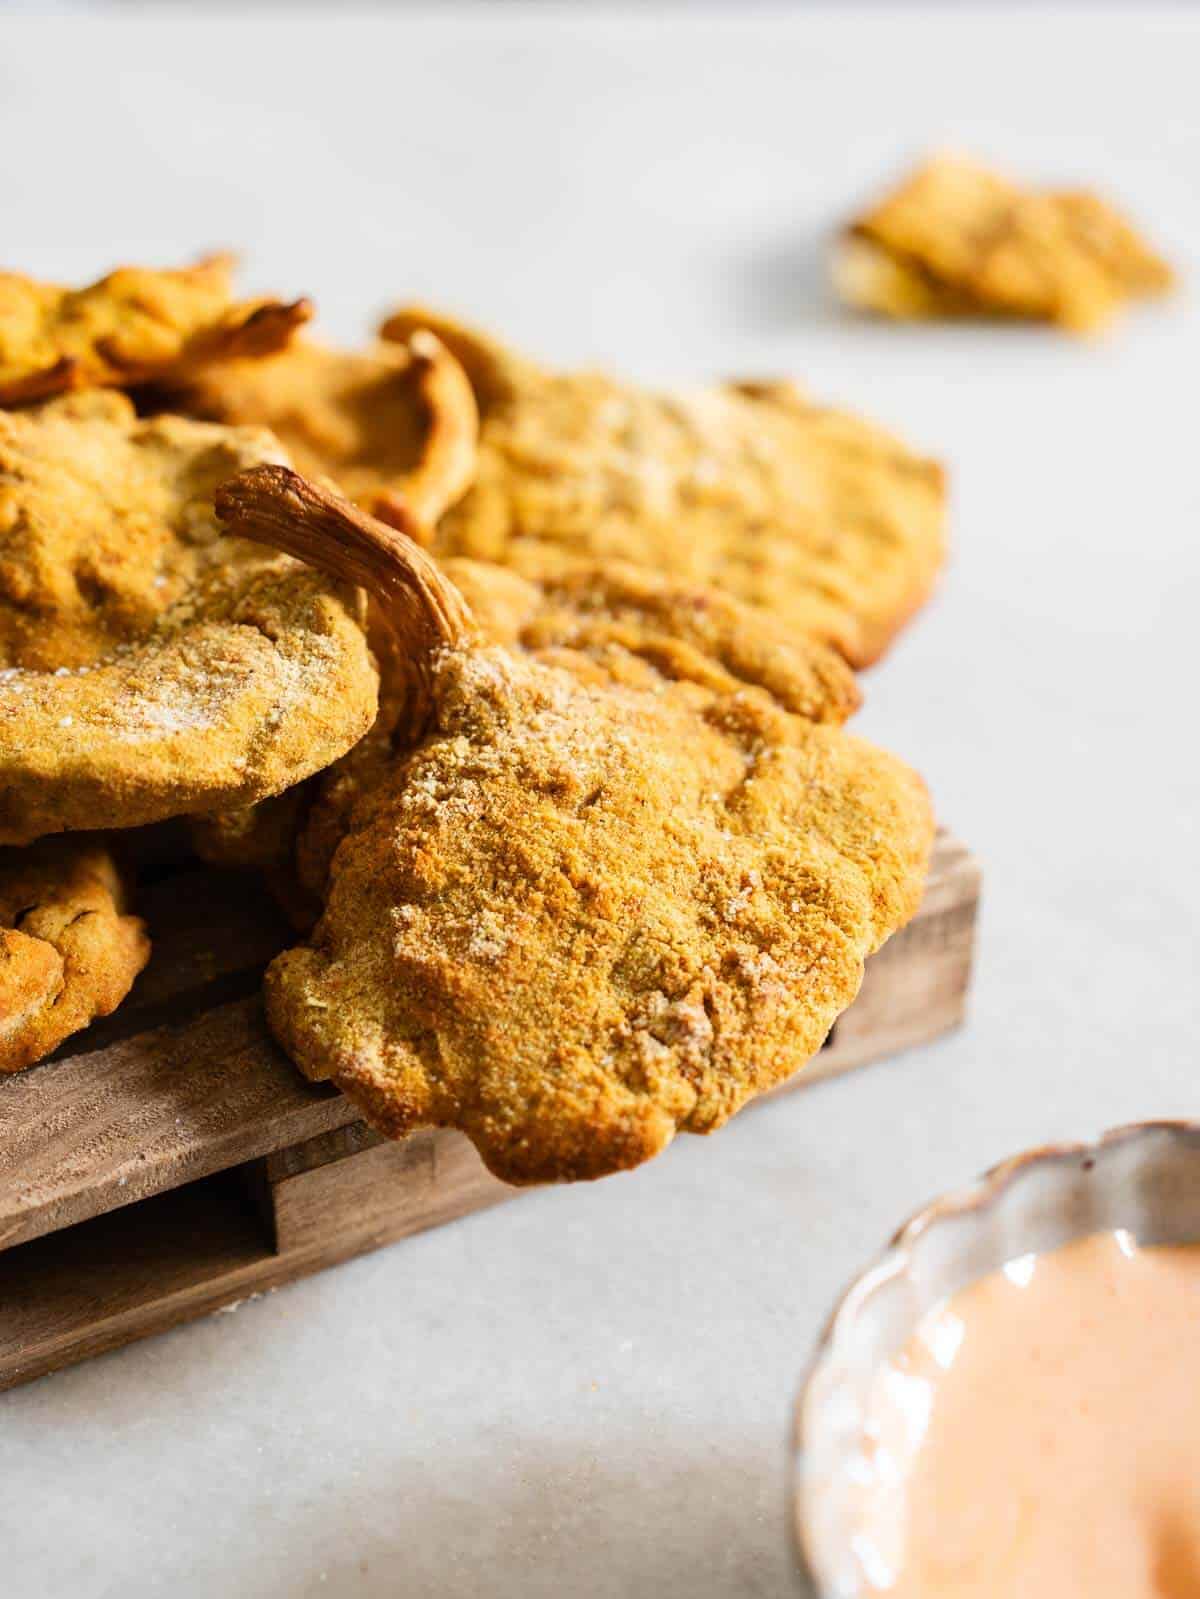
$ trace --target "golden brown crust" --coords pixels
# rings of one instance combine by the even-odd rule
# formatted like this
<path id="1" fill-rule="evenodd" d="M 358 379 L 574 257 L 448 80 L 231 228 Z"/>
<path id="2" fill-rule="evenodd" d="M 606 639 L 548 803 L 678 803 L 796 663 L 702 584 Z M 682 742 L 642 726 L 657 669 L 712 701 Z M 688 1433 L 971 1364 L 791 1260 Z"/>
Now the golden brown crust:
<path id="1" fill-rule="evenodd" d="M 376 709 L 376 676 L 360 626 L 360 596 L 284 558 L 222 536 L 211 502 L 217 482 L 251 463 L 280 459 L 279 445 L 265 431 L 228 429 L 171 417 L 139 422 L 123 395 L 80 403 L 73 397 L 35 411 L 0 414 L 0 843 L 21 843 L 45 833 L 101 826 L 130 826 L 172 815 L 251 804 L 329 764 L 367 730 Z"/>
<path id="2" fill-rule="evenodd" d="M 558 650 L 569 650 L 577 672 L 589 656 L 606 675 L 617 667 L 654 692 L 660 678 L 701 682 L 732 695 L 743 685 L 762 686 L 787 708 L 818 723 L 841 725 L 861 704 L 857 682 L 840 657 L 813 641 L 787 641 L 771 618 L 754 618 L 744 605 L 712 591 L 675 583 L 638 567 L 564 564 L 557 578 L 534 584 L 506 569 L 453 558 L 441 564 L 446 575 L 465 597 L 483 638 L 551 661 Z M 355 805 L 379 782 L 403 744 L 395 737 L 401 699 L 393 672 L 384 674 L 380 713 L 372 732 L 331 769 L 316 779 L 296 839 L 295 866 L 302 891 L 316 921 L 335 850 L 348 830 Z"/>
<path id="3" fill-rule="evenodd" d="M 430 1123 L 461 1126 L 499 1176 L 518 1182 L 596 1177 L 651 1157 L 679 1130 L 706 1132 L 807 1061 L 859 987 L 864 958 L 916 909 L 932 831 L 928 803 L 918 780 L 887 757 L 833 729 L 811 726 L 745 691 L 736 700 L 685 684 L 655 694 L 595 678 L 588 661 L 577 678 L 563 653 L 552 667 L 493 649 L 447 657 L 437 680 L 442 700 L 435 733 L 364 801 L 333 862 L 327 906 L 311 946 L 280 957 L 267 978 L 268 1014 L 279 1039 L 309 1074 L 333 1077 L 375 1124 L 394 1137 Z"/>
<path id="4" fill-rule="evenodd" d="M 466 599 L 482 634 L 489 640 L 541 656 L 562 648 L 603 661 L 617 652 L 644 661 L 658 679 L 702 682 L 731 695 L 742 684 L 763 688 L 786 709 L 815 722 L 841 725 L 862 705 L 857 679 L 841 657 L 813 639 L 793 637 L 784 625 L 711 588 L 674 579 L 629 563 L 594 564 L 563 556 L 546 561 L 540 580 L 534 583 L 512 571 L 458 558 L 444 559 L 442 569 Z"/>
<path id="5" fill-rule="evenodd" d="M 118 1007 L 149 958 L 150 946 L 142 922 L 126 912 L 126 885 L 103 841 L 83 836 L 69 840 L 54 839 L 20 850 L 0 849 L 0 1072 L 19 1071 L 48 1055 L 67 1037 Z"/>
<path id="6" fill-rule="evenodd" d="M 679 1130 L 706 1133 L 805 1062 L 857 990 L 865 958 L 916 909 L 932 841 L 932 819 L 922 783 L 900 763 L 839 731 L 834 705 L 821 726 L 729 668 L 756 655 L 705 620 L 686 649 L 632 627 L 625 611 L 639 579 L 625 576 L 596 610 L 544 611 L 510 587 L 502 608 L 517 636 L 546 627 L 538 643 L 442 646 L 430 668 L 433 721 L 423 740 L 361 795 L 330 871 L 326 909 L 310 945 L 284 954 L 267 974 L 267 1012 L 277 1036 L 307 1074 L 333 1078 L 383 1131 L 397 1137 L 425 1124 L 462 1127 L 495 1173 L 515 1183 L 596 1177 L 649 1159 Z M 340 571 L 334 506 L 321 505 L 322 558 Z M 699 647 L 706 634 L 718 643 L 720 659 Z M 353 560 L 362 528 L 349 518 Z M 789 680 L 775 661 L 771 681 Z"/>
<path id="7" fill-rule="evenodd" d="M 730 383 L 688 392 L 652 393 L 596 373 L 546 372 L 485 336 L 419 308 L 395 313 L 383 327 L 385 337 L 406 337 L 414 326 L 429 325 L 461 362 L 477 387 L 481 423 L 476 484 L 436 527 L 434 553 L 506 564 L 537 581 L 565 555 L 595 563 L 623 561 L 717 589 L 774 613 L 792 629 L 831 644 L 856 666 L 872 659 L 929 594 L 944 558 L 944 485 L 940 467 L 858 418 L 814 405 L 789 383 Z"/>
<path id="8" fill-rule="evenodd" d="M 177 380 L 216 362 L 268 355 L 283 348 L 313 312 L 306 299 L 287 304 L 271 300 L 233 301 L 231 285 L 232 257 L 218 254 L 185 269 L 159 271 L 124 266 L 82 289 L 70 289 L 10 273 L 0 273 L 0 405 L 23 404 L 71 389 L 99 386 L 126 387 L 151 380 Z"/>
<path id="9" fill-rule="evenodd" d="M 841 658 L 815 641 L 793 639 L 773 617 L 757 615 L 730 597 L 619 563 L 599 566 L 564 558 L 536 584 L 508 569 L 451 557 L 440 568 L 465 598 L 482 637 L 515 649 L 543 654 L 562 648 L 610 662 L 619 650 L 628 673 L 639 659 L 645 679 L 700 677 L 732 694 L 741 683 L 763 686 L 787 708 L 816 722 L 839 725 L 858 709 L 861 698 L 855 678 Z M 315 922 L 334 851 L 345 833 L 355 804 L 412 738 L 404 719 L 410 692 L 406 663 L 412 652 L 389 644 L 377 628 L 372 642 L 381 666 L 380 710 L 372 730 L 340 760 L 303 787 L 251 810 L 207 818 L 193 825 L 193 838 L 201 856 L 217 864 L 271 868 L 274 885 L 285 883 L 293 849 L 300 896 L 289 886 L 288 909 L 294 920 L 306 904 Z"/>
<path id="10" fill-rule="evenodd" d="M 964 157 L 940 156 L 926 163 L 844 231 L 835 261 L 835 278 L 843 298 L 853 305 L 898 318 L 948 317 L 989 314 L 1051 321 L 1076 333 L 1091 331 L 1108 322 L 1127 298 L 1164 294 L 1173 286 L 1173 272 L 1119 213 L 1095 196 L 1081 191 L 1031 191 Z"/>
<path id="11" fill-rule="evenodd" d="M 176 398 L 187 413 L 229 423 L 266 425 L 280 438 L 297 468 L 308 477 L 330 477 L 347 496 L 377 517 L 415 535 L 432 524 L 465 492 L 473 476 L 478 422 L 473 391 L 460 365 L 432 335 L 418 328 L 401 344 L 380 344 L 361 352 L 335 350 L 310 341 L 299 341 L 273 360 L 239 363 L 214 369 Z"/>
<path id="12" fill-rule="evenodd" d="M 1086 190 L 1054 190 L 1049 197 L 1077 247 L 1092 257 L 1109 278 L 1127 295 L 1152 297 L 1168 294 L 1176 285 L 1176 276 L 1169 263 L 1154 250 L 1127 218 L 1098 196 Z"/>

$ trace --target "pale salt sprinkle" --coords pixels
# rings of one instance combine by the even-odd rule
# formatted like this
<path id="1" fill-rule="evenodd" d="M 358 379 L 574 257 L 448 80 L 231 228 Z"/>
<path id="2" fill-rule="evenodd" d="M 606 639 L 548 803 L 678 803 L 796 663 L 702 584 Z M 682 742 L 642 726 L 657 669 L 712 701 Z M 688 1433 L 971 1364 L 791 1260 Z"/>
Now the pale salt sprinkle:
<path id="1" fill-rule="evenodd" d="M 311 692 L 311 678 L 303 662 L 276 651 L 274 658 L 275 674 L 279 685 L 277 695 L 270 709 L 262 719 L 263 725 L 274 730 L 294 709 L 297 703 Z M 313 640 L 319 653 L 327 656 L 330 652 L 329 640 Z"/>
<path id="2" fill-rule="evenodd" d="M 504 953 L 510 941 L 510 935 L 499 916 L 493 911 L 484 911 L 479 915 L 477 924 L 467 947 L 467 953 L 471 958 L 485 962 L 498 960 Z"/>
<path id="3" fill-rule="evenodd" d="M 213 720 L 210 710 L 200 700 L 188 699 L 174 705 L 159 700 L 139 699 L 125 702 L 122 707 L 121 732 L 131 738 L 153 733 L 172 733 L 200 729 L 210 726 Z"/>
<path id="4" fill-rule="evenodd" d="M 734 922 L 747 907 L 755 891 L 760 885 L 761 879 L 757 870 L 752 870 L 747 875 L 744 885 L 741 890 L 727 901 L 724 912 L 725 919 Z"/>
<path id="5" fill-rule="evenodd" d="M 736 951 L 734 959 L 739 972 L 757 986 L 767 991 L 775 992 L 779 990 L 778 983 L 768 984 L 768 979 L 778 977 L 781 970 L 777 961 L 765 950 L 751 950 L 743 948 Z"/>
<path id="6" fill-rule="evenodd" d="M 404 810 L 420 815 L 432 815 L 438 810 L 438 799 L 434 785 L 433 774 L 426 772 L 410 778 L 399 798 L 399 804 Z"/>
<path id="7" fill-rule="evenodd" d="M 661 1004 L 657 1007 L 653 1020 L 660 1041 L 680 1045 L 694 1052 L 706 1050 L 711 1044 L 713 1035 L 712 1023 L 702 1003 L 688 998 L 667 1000 L 665 995 L 660 995 Z"/>

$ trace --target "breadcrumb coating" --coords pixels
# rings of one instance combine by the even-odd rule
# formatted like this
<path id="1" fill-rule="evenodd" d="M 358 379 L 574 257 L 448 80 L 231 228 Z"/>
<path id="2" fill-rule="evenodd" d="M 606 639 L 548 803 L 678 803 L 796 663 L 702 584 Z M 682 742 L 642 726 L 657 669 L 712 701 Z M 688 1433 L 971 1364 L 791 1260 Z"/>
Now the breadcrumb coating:
<path id="1" fill-rule="evenodd" d="M 71 839 L 52 839 L 24 849 L 0 849 L 0 1072 L 16 1072 L 47 1056 L 67 1037 L 118 1007 L 149 958 L 150 946 L 142 921 L 127 913 L 127 885 L 104 841 L 84 835 Z"/>
<path id="2" fill-rule="evenodd" d="M 217 507 L 233 529 L 342 569 L 365 573 L 409 647 L 424 725 L 409 753 L 387 762 L 358 800 L 329 869 L 324 913 L 308 944 L 281 955 L 266 976 L 267 1017 L 282 1044 L 308 1076 L 333 1079 L 379 1129 L 396 1138 L 428 1124 L 461 1127 L 496 1174 L 513 1183 L 592 1178 L 635 1165 L 660 1151 L 679 1130 L 706 1133 L 805 1063 L 858 990 L 866 957 L 913 914 L 922 891 L 934 826 L 923 783 L 901 763 L 840 730 L 836 664 L 823 694 L 812 668 L 795 664 L 796 710 L 784 703 L 785 663 L 717 626 L 701 625 L 686 644 L 567 606 L 558 617 L 510 592 L 507 613 L 519 635 L 524 614 L 546 635 L 518 646 L 482 642 L 460 595 L 414 545 L 288 472 L 266 466 L 246 473 L 220 490 Z M 409 591 L 405 608 L 388 603 L 399 587 Z M 418 630 L 413 607 L 429 605 Z"/>
<path id="3" fill-rule="evenodd" d="M 0 273 L 0 405 L 17 405 L 73 389 L 101 386 L 124 387 L 159 379 L 179 379 L 214 362 L 272 353 L 284 347 L 297 329 L 311 318 L 311 305 L 305 299 L 286 304 L 268 298 L 237 302 L 232 295 L 233 258 L 219 254 L 182 269 L 164 270 L 124 266 L 80 290 L 42 282 L 16 273 Z"/>
<path id="4" fill-rule="evenodd" d="M 772 613 L 792 629 L 831 644 L 859 667 L 875 660 L 930 594 L 945 555 L 945 496 L 942 468 L 862 419 L 813 404 L 790 382 L 729 383 L 686 391 L 654 393 L 599 373 L 546 371 L 490 339 L 419 307 L 396 312 L 383 326 L 385 338 L 406 338 L 415 328 L 430 327 L 461 361 L 475 386 L 481 421 L 475 486 L 438 522 L 431 547 L 438 556 L 462 556 L 507 565 L 536 581 L 566 556 L 593 562 L 622 561 L 722 591 Z"/>
<path id="5" fill-rule="evenodd" d="M 468 489 L 474 472 L 478 422 L 473 391 L 459 363 L 431 334 L 417 330 L 403 345 L 379 343 L 364 351 L 345 351 L 302 340 L 271 360 L 238 362 L 213 368 L 175 400 L 189 414 L 234 424 L 259 424 L 269 427 L 283 443 L 297 469 L 311 477 L 330 477 L 348 497 L 376 516 L 406 530 L 431 525 Z"/>
<path id="6" fill-rule="evenodd" d="M 290 560 L 225 536 L 214 517 L 213 492 L 222 479 L 253 463 L 285 459 L 276 441 L 264 430 L 232 429 L 170 417 L 141 421 L 124 395 L 106 394 L 62 399 L 39 409 L 0 414 L 0 843 L 18 843 L 63 830 L 129 826 L 173 815 L 251 803 L 286 788 L 336 759 L 369 728 L 377 707 L 377 678 L 360 622 L 361 595 Z"/>
<path id="7" fill-rule="evenodd" d="M 1053 322 L 1072 332 L 1089 332 L 1106 325 L 1128 299 L 1163 295 L 1173 286 L 1173 271 L 1124 217 L 1094 194 L 1075 190 L 1031 191 L 967 158 L 945 154 L 921 166 L 877 205 L 846 227 L 835 258 L 835 279 L 843 298 L 850 304 L 900 319 L 991 314 Z"/>

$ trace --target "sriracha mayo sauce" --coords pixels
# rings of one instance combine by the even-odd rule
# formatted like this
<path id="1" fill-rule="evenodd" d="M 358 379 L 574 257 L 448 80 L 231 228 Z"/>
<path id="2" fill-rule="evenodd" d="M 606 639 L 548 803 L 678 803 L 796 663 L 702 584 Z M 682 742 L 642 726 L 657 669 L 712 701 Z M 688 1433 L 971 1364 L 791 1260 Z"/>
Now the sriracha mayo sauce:
<path id="1" fill-rule="evenodd" d="M 1200 1599 L 1200 1246 L 1140 1248 L 1128 1233 L 1090 1237 L 1048 1254 L 1023 1256 L 973 1284 L 925 1317 L 905 1349 L 881 1369 L 872 1395 L 861 1459 L 862 1513 L 855 1545 L 866 1592 L 896 1599 Z"/>

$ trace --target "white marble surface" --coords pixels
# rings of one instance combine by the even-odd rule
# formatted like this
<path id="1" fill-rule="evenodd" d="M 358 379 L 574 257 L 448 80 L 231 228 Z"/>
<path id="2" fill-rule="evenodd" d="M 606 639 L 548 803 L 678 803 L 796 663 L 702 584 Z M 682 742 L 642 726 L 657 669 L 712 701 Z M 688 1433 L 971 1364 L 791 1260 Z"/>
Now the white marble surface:
<path id="1" fill-rule="evenodd" d="M 937 602 L 870 683 L 863 726 L 926 772 L 944 815 L 986 860 L 988 885 L 971 1025 L 954 1039 L 743 1118 L 711 1142 L 684 1140 L 651 1168 L 592 1187 L 538 1194 L 0 1399 L 0 1586 L 8 1599 L 197 1596 L 737 1596 L 796 1592 L 785 1510 L 786 1439 L 796 1378 L 832 1296 L 898 1220 L 927 1197 L 1024 1144 L 1148 1115 L 1197 1112 L 1196 643 L 1200 569 L 1195 298 L 1138 316 L 1095 347 L 1019 329 L 899 331 L 846 320 L 826 303 L 819 241 L 841 211 L 907 154 L 949 139 L 1038 175 L 1093 179 L 1127 198 L 1195 280 L 1200 254 L 1200 17 L 1194 11 L 796 12 L 560 16 L 539 7 L 378 21 L 230 12 L 207 20 L 0 20 L 0 225 L 6 264 L 79 278 L 122 258 L 165 262 L 205 245 L 241 245 L 255 286 L 316 295 L 334 333 L 353 338 L 392 297 L 420 294 L 484 318 L 550 356 L 602 358 L 651 377 L 766 368 L 801 373 L 818 393 L 869 410 L 948 458 L 954 475 L 954 559 Z"/>

